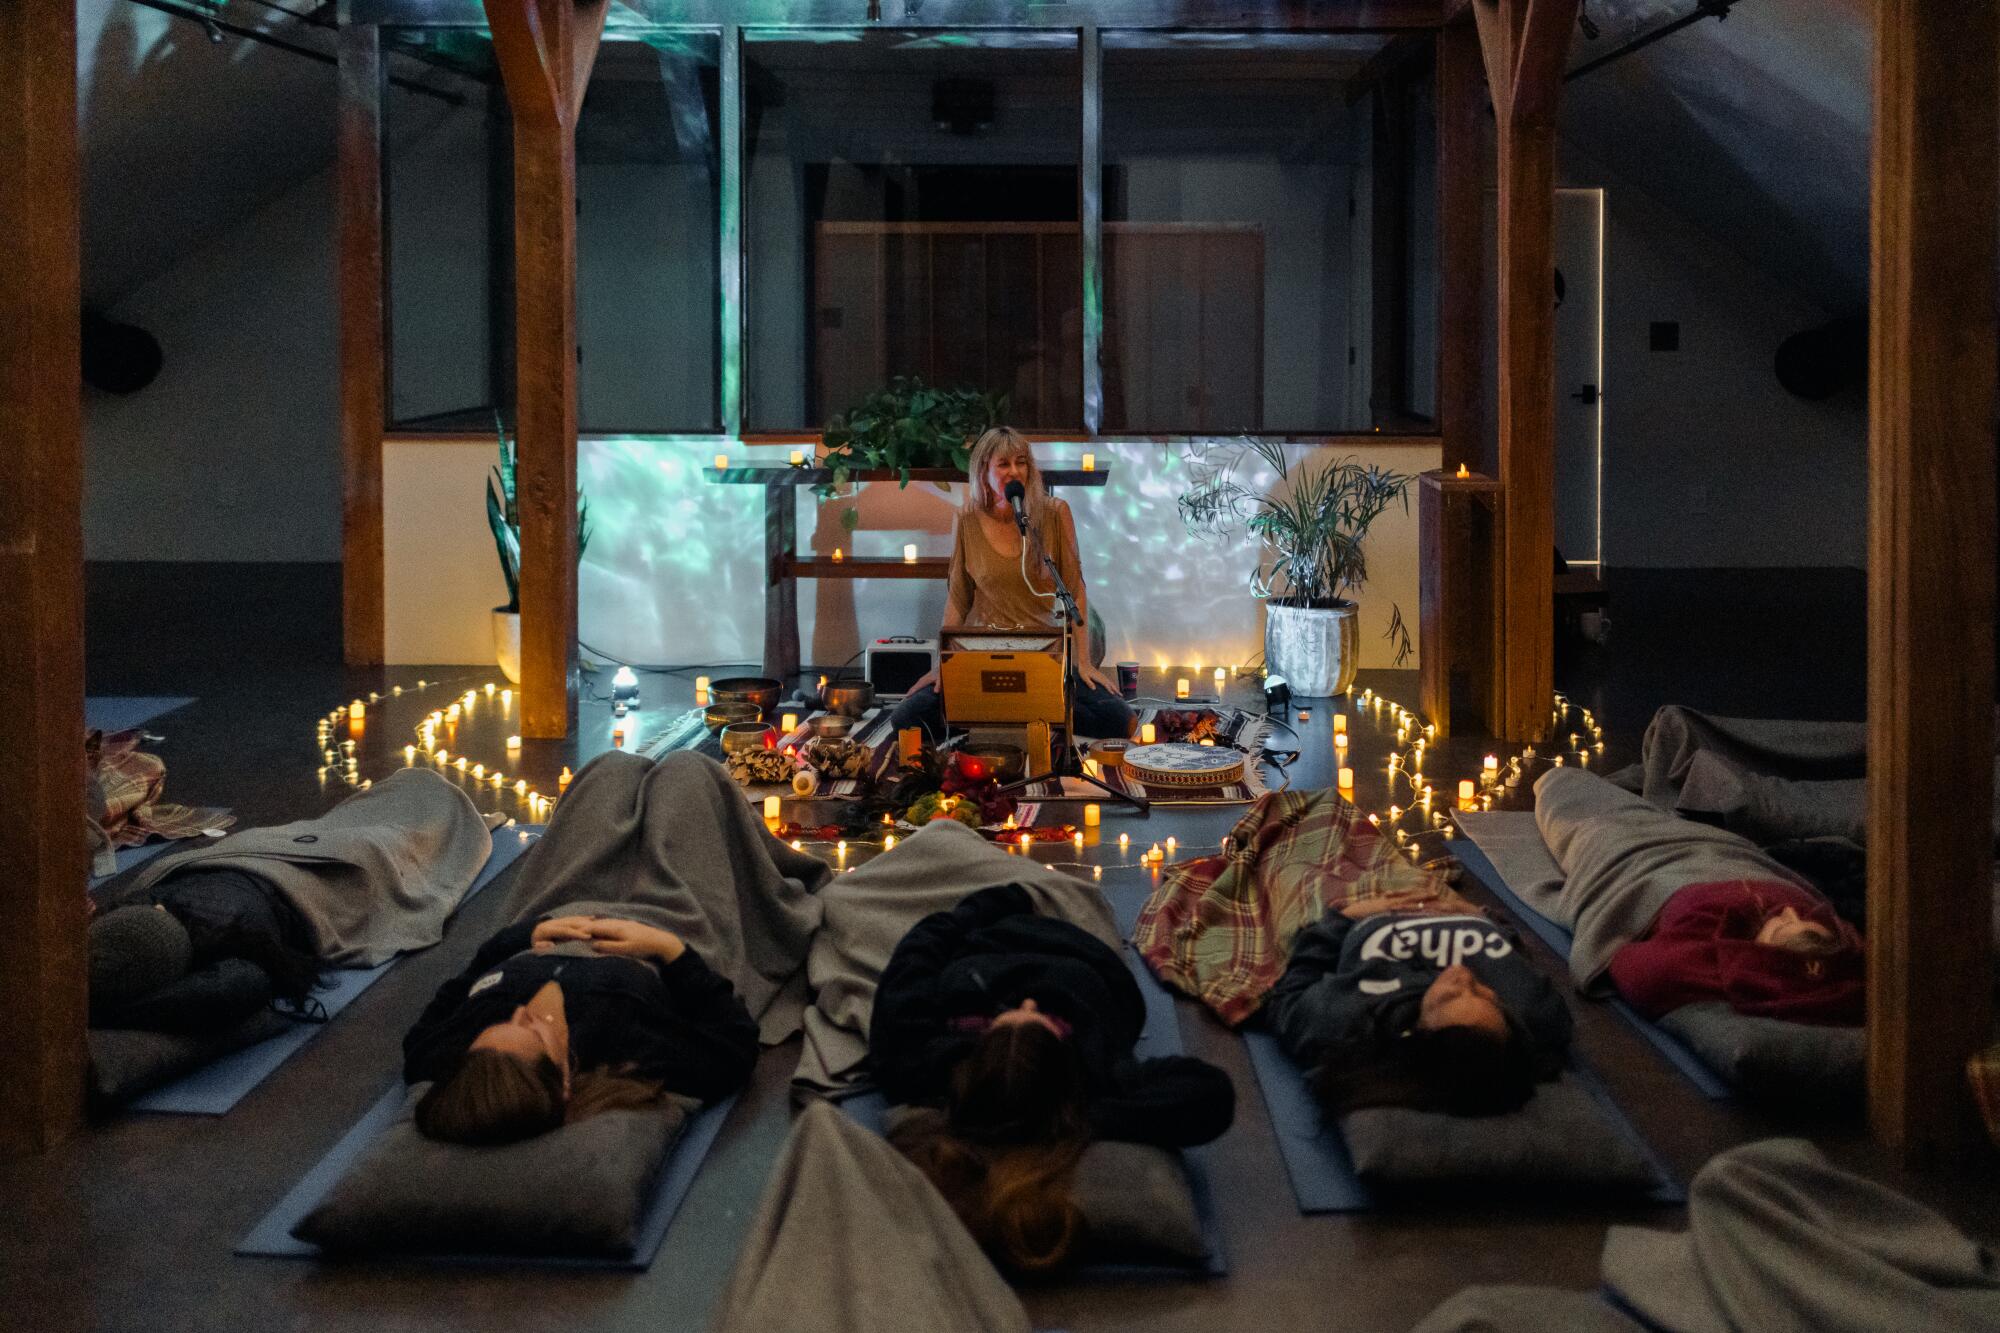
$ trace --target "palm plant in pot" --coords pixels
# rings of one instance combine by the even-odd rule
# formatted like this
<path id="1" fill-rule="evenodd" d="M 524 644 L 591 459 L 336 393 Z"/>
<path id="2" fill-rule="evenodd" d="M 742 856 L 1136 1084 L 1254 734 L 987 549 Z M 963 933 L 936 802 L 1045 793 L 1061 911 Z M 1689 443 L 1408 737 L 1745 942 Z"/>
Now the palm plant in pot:
<path id="1" fill-rule="evenodd" d="M 485 492 L 486 510 L 509 595 L 506 605 L 494 608 L 492 615 L 496 661 L 509 682 L 520 683 L 519 575 L 520 567 L 520 531 L 515 481 L 516 468 L 515 441 L 496 413 L 499 462 L 490 471 Z M 578 559 L 580 563 L 589 541 L 588 502 L 578 489 Z"/>
<path id="2" fill-rule="evenodd" d="M 1250 578 L 1253 594 L 1266 600 L 1265 656 L 1268 670 L 1285 678 L 1295 696 L 1326 697 L 1346 692 L 1358 667 L 1356 595 L 1368 578 L 1364 546 L 1371 524 L 1394 502 L 1408 509 L 1408 488 L 1413 478 L 1350 458 L 1296 467 L 1282 442 L 1246 438 L 1189 445 L 1186 458 L 1193 481 L 1178 502 L 1184 525 L 1193 536 L 1226 537 L 1246 532 L 1259 540 L 1258 558 Z M 1404 661 L 1412 647 L 1399 608 L 1393 607 L 1387 637 L 1397 645 L 1396 662 Z M 1246 485 L 1241 474 L 1261 463 L 1277 473 L 1277 485 L 1268 491 Z"/>

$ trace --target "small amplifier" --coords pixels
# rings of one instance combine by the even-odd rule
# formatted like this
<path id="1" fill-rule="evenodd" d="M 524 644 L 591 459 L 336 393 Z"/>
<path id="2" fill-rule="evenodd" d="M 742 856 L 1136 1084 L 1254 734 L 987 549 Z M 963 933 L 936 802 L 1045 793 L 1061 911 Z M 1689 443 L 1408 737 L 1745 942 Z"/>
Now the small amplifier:
<path id="1" fill-rule="evenodd" d="M 876 639 L 867 646 L 864 656 L 864 674 L 879 699 L 900 699 L 908 695 L 916 681 L 937 668 L 939 659 L 938 640 L 906 637 Z"/>

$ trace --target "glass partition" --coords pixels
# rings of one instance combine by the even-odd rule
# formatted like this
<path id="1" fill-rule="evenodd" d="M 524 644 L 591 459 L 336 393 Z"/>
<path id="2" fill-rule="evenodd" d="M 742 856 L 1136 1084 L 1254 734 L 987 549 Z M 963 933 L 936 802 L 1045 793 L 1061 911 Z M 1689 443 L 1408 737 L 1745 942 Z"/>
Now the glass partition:
<path id="1" fill-rule="evenodd" d="M 1104 248 L 1103 429 L 1109 433 L 1330 432 L 1424 428 L 1403 408 L 1413 386 L 1406 369 L 1435 329 L 1404 317 L 1416 287 L 1405 280 L 1410 257 L 1430 246 L 1431 210 L 1408 217 L 1407 145 L 1434 138 L 1434 126 L 1380 112 L 1388 35 L 1160 33 L 1105 33 L 1103 76 Z M 1391 128 L 1407 137 L 1400 148 L 1387 137 Z"/>
<path id="2" fill-rule="evenodd" d="M 812 429 L 896 375 L 1009 396 L 1008 421 L 1027 428 L 1073 429 L 1081 425 L 1082 276 L 1078 204 L 1080 85 L 1075 38 L 1068 32 L 786 31 L 745 33 L 746 426 L 764 432 Z"/>

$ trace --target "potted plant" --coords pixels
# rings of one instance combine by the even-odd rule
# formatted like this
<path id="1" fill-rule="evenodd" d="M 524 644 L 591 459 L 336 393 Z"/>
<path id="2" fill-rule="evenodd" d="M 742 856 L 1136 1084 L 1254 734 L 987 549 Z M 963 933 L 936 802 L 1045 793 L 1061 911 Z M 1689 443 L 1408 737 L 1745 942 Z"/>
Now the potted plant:
<path id="1" fill-rule="evenodd" d="M 972 442 L 988 428 L 1003 423 L 1008 401 L 1004 394 L 986 394 L 970 389 L 945 389 L 927 385 L 919 378 L 898 376 L 848 409 L 831 417 L 822 431 L 826 452 L 819 465 L 833 469 L 832 480 L 815 488 L 821 499 L 830 498 L 847 486 L 851 472 L 873 469 L 896 471 L 901 485 L 907 486 L 911 470 L 923 468 L 966 468 Z M 842 512 L 842 524 L 851 529 L 858 517 L 850 507 Z"/>
<path id="2" fill-rule="evenodd" d="M 1327 697 L 1347 691 L 1358 666 L 1356 605 L 1350 598 L 1363 587 L 1367 574 L 1364 545 L 1371 524 L 1390 504 L 1400 502 L 1407 513 L 1410 477 L 1350 458 L 1295 469 L 1281 441 L 1245 439 L 1190 445 L 1186 456 L 1194 482 L 1178 501 L 1184 524 L 1193 536 L 1228 536 L 1244 530 L 1259 538 L 1259 554 L 1250 579 L 1254 595 L 1266 599 L 1265 657 L 1268 670 L 1285 678 L 1295 696 Z M 1239 470 L 1260 461 L 1277 472 L 1277 485 L 1266 494 L 1239 481 Z M 1397 644 L 1396 662 L 1400 665 L 1411 649 L 1399 607 L 1393 607 L 1387 637 Z"/>
<path id="3" fill-rule="evenodd" d="M 509 682 L 520 683 L 519 573 L 520 561 L 520 534 L 515 482 L 515 442 L 496 413 L 499 461 L 489 474 L 485 495 L 487 514 L 509 595 L 506 605 L 493 608 L 492 621 L 496 660 Z M 578 561 L 582 559 L 590 537 L 587 499 L 578 491 Z"/>

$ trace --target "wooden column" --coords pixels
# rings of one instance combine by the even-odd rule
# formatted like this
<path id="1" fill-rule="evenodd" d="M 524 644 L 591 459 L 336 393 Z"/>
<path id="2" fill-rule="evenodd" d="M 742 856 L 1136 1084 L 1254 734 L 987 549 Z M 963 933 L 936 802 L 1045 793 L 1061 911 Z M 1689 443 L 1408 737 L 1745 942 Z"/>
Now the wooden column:
<path id="1" fill-rule="evenodd" d="M 1436 57 L 1439 300 L 1438 327 L 1437 409 L 1444 471 L 1451 473 L 1462 463 L 1475 473 L 1496 467 L 1481 420 L 1481 300 L 1488 274 L 1484 241 L 1484 188 L 1490 164 L 1481 156 L 1480 140 L 1489 97 L 1475 28 L 1469 14 L 1438 32 Z"/>
<path id="2" fill-rule="evenodd" d="M 0 1154 L 38 1152 L 74 1132 L 82 1122 L 86 996 L 84 886 L 89 868 L 84 833 L 79 244 L 76 113 L 76 37 L 74 0 L 11 0 L 0 6 L 0 230 L 9 240 L 10 255 L 0 271 L 0 484 L 0 757 L 0 868 L 0 973 L 7 987 L 7 1019 L 0 1026 Z"/>
<path id="3" fill-rule="evenodd" d="M 1556 113 L 1562 72 L 1579 0 L 1474 0 L 1473 7 L 1495 110 L 1498 147 L 1498 311 L 1499 341 L 1498 446 L 1504 538 L 1502 710 L 1494 729 L 1506 740 L 1542 740 L 1548 734 L 1553 690 L 1554 401 L 1554 210 Z"/>
<path id="4" fill-rule="evenodd" d="M 1951 0 L 1881 0 L 1876 9 L 1870 376 L 1868 1026 L 1870 1120 L 1877 1137 L 1909 1164 L 1948 1162 L 1967 1155 L 1980 1138 L 1964 1071 L 1966 1057 L 1990 1039 L 1992 969 L 1990 938 L 1995 572 L 1995 320 L 1996 61 L 2000 61 L 1994 6 Z"/>
<path id="5" fill-rule="evenodd" d="M 523 735 L 536 738 L 567 737 L 576 718 L 577 560 L 577 388 L 575 127 L 604 22 L 607 0 L 484 0 L 494 48 L 514 117 L 517 498 L 521 529 L 520 607 Z"/>
<path id="6" fill-rule="evenodd" d="M 385 659 L 385 581 L 382 442 L 386 423 L 385 246 L 383 182 L 383 98 L 385 66 L 378 26 L 347 23 L 337 36 L 339 98 L 336 165 L 338 206 L 340 429 L 343 484 L 342 525 L 343 640 L 345 661 L 352 666 L 380 665 Z"/>

